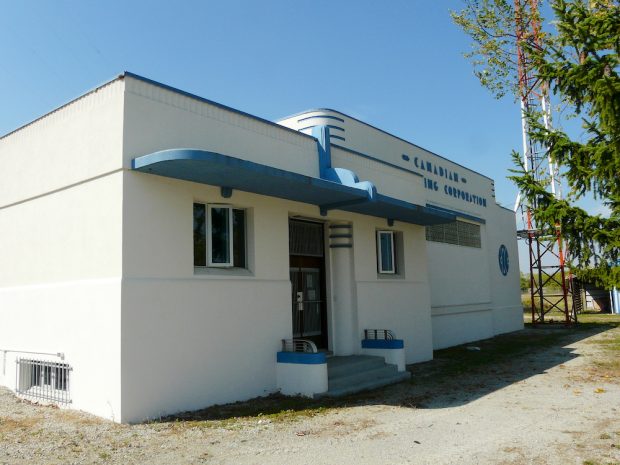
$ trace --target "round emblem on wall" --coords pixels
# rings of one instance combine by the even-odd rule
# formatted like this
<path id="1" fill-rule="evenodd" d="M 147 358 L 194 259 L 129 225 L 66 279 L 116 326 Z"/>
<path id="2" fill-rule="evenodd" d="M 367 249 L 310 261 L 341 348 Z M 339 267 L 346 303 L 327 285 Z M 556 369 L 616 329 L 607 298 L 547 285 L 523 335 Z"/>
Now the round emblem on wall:
<path id="1" fill-rule="evenodd" d="M 502 274 L 502 275 L 506 276 L 508 272 L 509 268 L 509 258 L 508 251 L 505 245 L 502 244 L 499 249 L 498 257 L 499 263 L 499 267 Z"/>

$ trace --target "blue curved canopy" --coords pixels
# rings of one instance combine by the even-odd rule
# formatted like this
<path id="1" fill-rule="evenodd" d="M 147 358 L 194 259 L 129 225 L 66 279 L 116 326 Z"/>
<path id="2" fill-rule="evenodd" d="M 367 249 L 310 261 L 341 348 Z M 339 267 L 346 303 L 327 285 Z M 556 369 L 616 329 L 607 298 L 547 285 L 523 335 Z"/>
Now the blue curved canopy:
<path id="1" fill-rule="evenodd" d="M 138 171 L 167 177 L 238 190 L 316 205 L 323 210 L 336 209 L 420 225 L 447 223 L 455 220 L 455 215 L 434 210 L 379 194 L 372 195 L 368 190 L 308 176 L 218 153 L 194 149 L 171 149 L 157 152 L 132 159 L 132 169 Z"/>

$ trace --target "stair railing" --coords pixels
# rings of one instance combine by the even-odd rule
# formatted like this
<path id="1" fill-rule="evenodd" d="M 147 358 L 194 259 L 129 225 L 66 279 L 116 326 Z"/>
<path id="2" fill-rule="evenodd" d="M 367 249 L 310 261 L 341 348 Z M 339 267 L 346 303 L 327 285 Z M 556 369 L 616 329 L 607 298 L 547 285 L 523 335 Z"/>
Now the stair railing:
<path id="1" fill-rule="evenodd" d="M 319 353 L 315 343 L 313 341 L 305 339 L 293 338 L 295 339 L 282 339 L 282 352 L 296 352 L 315 353 Z"/>
<path id="2" fill-rule="evenodd" d="M 395 335 L 391 330 L 385 329 L 364 329 L 364 339 L 387 340 L 391 340 L 395 339 Z"/>

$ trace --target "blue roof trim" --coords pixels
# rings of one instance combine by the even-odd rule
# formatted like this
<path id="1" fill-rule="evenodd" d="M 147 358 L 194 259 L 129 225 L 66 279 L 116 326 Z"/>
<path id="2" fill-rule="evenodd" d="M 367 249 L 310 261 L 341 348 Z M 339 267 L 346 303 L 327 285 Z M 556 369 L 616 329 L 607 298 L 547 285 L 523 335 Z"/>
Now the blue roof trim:
<path id="1" fill-rule="evenodd" d="M 132 168 L 136 171 L 205 184 L 233 189 L 316 205 L 324 211 L 335 205 L 340 210 L 415 224 L 423 225 L 452 222 L 456 217 L 446 213 L 430 210 L 425 207 L 382 195 L 377 193 L 372 183 L 366 181 L 358 182 L 353 172 L 340 168 L 330 169 L 334 176 L 334 180 L 320 179 L 217 153 L 196 149 L 170 149 L 138 157 L 132 160 Z"/>
<path id="2" fill-rule="evenodd" d="M 249 192 L 319 205 L 334 198 L 341 200 L 365 200 L 368 196 L 367 191 L 353 187 L 346 186 L 335 182 L 312 177 L 213 152 L 195 149 L 170 149 L 132 159 L 132 169 L 142 172 L 211 185 L 227 187 Z"/>
<path id="3" fill-rule="evenodd" d="M 326 354 L 323 352 L 314 353 L 296 352 L 284 352 L 280 351 L 282 352 L 277 352 L 277 363 L 305 364 L 315 365 L 318 364 L 326 364 Z"/>
<path id="4" fill-rule="evenodd" d="M 350 119 L 358 122 L 374 129 L 394 138 L 406 143 L 440 158 L 456 165 L 470 172 L 490 180 L 493 181 L 493 178 L 492 178 L 456 162 L 407 140 L 386 131 L 342 112 L 329 108 L 319 108 L 315 109 L 311 109 L 293 114 L 284 118 L 279 119 L 276 121 L 281 121 L 306 114 L 314 112 L 327 111 L 336 113 Z"/>
<path id="5" fill-rule="evenodd" d="M 303 118 L 299 119 L 297 122 L 299 123 L 306 120 L 318 118 L 327 119 L 331 119 L 345 123 L 344 122 L 346 121 L 343 119 L 335 116 L 327 115 L 313 115 L 315 116 L 310 116 Z"/>
<path id="6" fill-rule="evenodd" d="M 452 214 L 435 210 L 419 205 L 414 204 L 377 193 L 370 201 L 339 208 L 341 210 L 397 221 L 420 225 L 428 225 L 449 223 L 456 220 L 456 216 Z"/>
<path id="7" fill-rule="evenodd" d="M 422 174 L 402 166 L 391 163 L 370 155 L 354 150 L 345 147 L 337 144 L 331 144 L 332 146 L 337 148 L 359 156 L 391 167 L 420 177 L 424 177 Z"/>
<path id="8" fill-rule="evenodd" d="M 400 339 L 385 340 L 377 339 L 363 339 L 361 343 L 362 348 L 373 349 L 404 349 L 404 341 Z"/>
<path id="9" fill-rule="evenodd" d="M 462 218 L 471 220 L 483 224 L 487 224 L 485 219 L 468 214 L 453 210 L 433 205 L 427 203 L 426 207 L 430 209 L 449 214 L 457 216 Z"/>
<path id="10" fill-rule="evenodd" d="M 312 136 L 298 131 L 269 120 L 248 113 L 202 97 L 197 95 L 151 79 L 126 71 L 125 71 L 122 77 L 131 77 L 135 79 L 185 96 L 217 107 L 243 116 L 248 117 L 266 124 L 295 133 L 300 134 L 303 136 L 312 138 Z"/>

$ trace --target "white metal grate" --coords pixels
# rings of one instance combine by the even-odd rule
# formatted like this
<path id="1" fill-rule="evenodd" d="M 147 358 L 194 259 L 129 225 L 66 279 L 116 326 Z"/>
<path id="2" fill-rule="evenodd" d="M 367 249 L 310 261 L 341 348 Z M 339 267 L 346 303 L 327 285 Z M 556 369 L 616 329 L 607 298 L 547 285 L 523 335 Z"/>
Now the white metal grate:
<path id="1" fill-rule="evenodd" d="M 18 358 L 16 361 L 16 391 L 19 395 L 30 399 L 46 401 L 59 404 L 66 404 L 71 403 L 70 390 L 70 375 L 72 368 L 66 363 L 25 358 Z"/>

